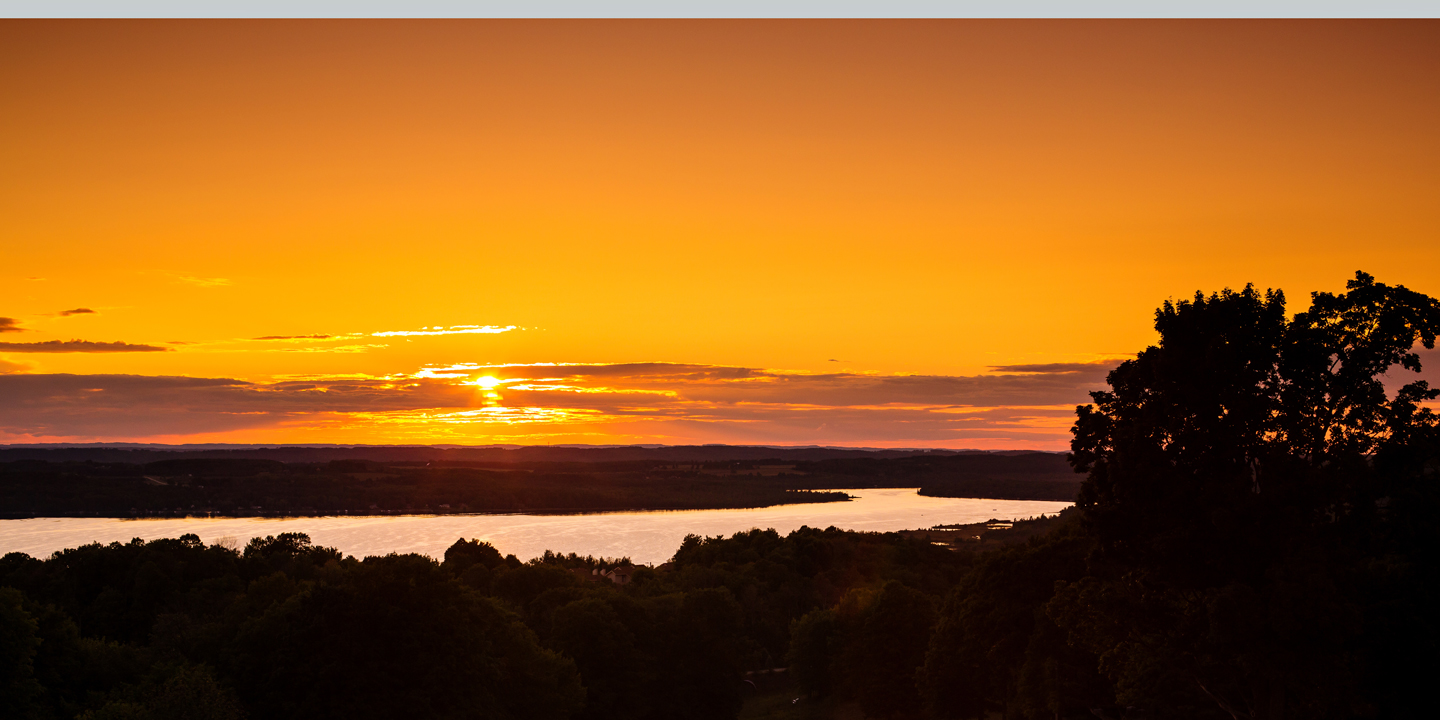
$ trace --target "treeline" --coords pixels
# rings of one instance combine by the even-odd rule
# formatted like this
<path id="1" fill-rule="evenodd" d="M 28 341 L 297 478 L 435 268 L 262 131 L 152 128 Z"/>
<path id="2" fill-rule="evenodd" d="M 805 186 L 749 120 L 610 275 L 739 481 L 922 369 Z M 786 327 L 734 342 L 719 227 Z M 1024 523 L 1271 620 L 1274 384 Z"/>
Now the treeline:
<path id="1" fill-rule="evenodd" d="M 778 459 L 676 463 L 654 461 L 486 463 L 384 463 L 360 459 L 307 463 L 247 458 L 173 458 L 144 463 L 120 462 L 20 460 L 0 463 L 0 518 L 89 516 L 124 517 L 363 515 L 403 513 L 568 512 L 639 509 L 702 509 L 764 507 L 778 504 L 843 501 L 849 497 L 828 488 L 920 487 L 923 495 L 1069 501 L 1075 498 L 1081 478 L 1065 463 L 1064 456 L 1052 453 L 938 454 L 893 458 L 841 458 L 787 464 Z"/>
<path id="2" fill-rule="evenodd" d="M 871 618 L 875 633 L 898 621 L 926 634 L 936 601 L 969 571 L 973 557 L 907 537 L 803 528 L 783 538 L 772 531 L 750 531 L 728 539 L 688 537 L 671 563 L 659 568 L 636 568 L 628 585 L 590 580 L 589 569 L 618 563 L 552 554 L 524 563 L 483 543 L 459 540 L 440 563 L 418 554 L 352 559 L 293 534 L 255 539 L 241 550 L 201 543 L 197 537 L 80 547 L 41 561 L 16 553 L 0 559 L 0 715 L 9 718 L 460 718 L 734 718 L 753 687 L 743 673 L 789 664 L 792 630 L 806 613 L 839 605 Z M 891 655 L 855 655 L 860 666 L 914 683 Z"/>
<path id="3" fill-rule="evenodd" d="M 197 537 L 80 547 L 40 560 L 13 552 L 0 562 L 0 716 L 9 718 L 170 719 L 464 717 L 527 718 L 733 718 L 758 697 L 754 672 L 787 668 L 775 718 L 1084 718 L 1403 718 L 1426 706 L 1437 657 L 1435 523 L 1408 510 L 1389 516 L 1399 525 L 1316 548 L 1307 537 L 1294 538 L 1304 559 L 1270 565 L 1271 580 L 1180 592 L 1115 559 L 1078 510 L 1068 510 L 1050 533 L 1010 547 L 939 546 L 922 536 L 802 528 L 784 537 L 765 529 L 722 538 L 688 537 L 665 566 L 635 568 L 624 586 L 594 579 L 591 569 L 613 569 L 626 563 L 547 553 L 526 563 L 477 541 L 457 541 L 439 562 L 417 554 L 352 559 L 293 534 L 254 539 L 243 549 L 203 545 Z M 1257 674 L 1285 689 L 1280 700 L 1246 691 L 1246 674 Z"/>
<path id="4" fill-rule="evenodd" d="M 762 507 L 781 504 L 848 500 L 844 493 L 802 491 L 786 479 L 737 473 L 672 472 L 645 463 L 561 463 L 495 467 L 432 466 L 345 460 L 314 464 L 238 459 L 179 459 L 142 464 L 27 461 L 0 463 L 0 518 L 80 516 L 127 517 L 360 515 L 409 513 L 514 512 L 576 512 L 633 509 L 696 509 Z"/>
<path id="5" fill-rule="evenodd" d="M 846 487 L 855 488 L 878 487 L 918 487 L 921 495 L 1022 500 L 1074 501 L 1084 477 L 1067 462 L 1064 454 L 1036 452 L 1012 452 L 1006 453 L 929 454 L 897 458 L 839 458 L 796 463 L 795 470 L 807 476 L 799 483 L 805 487 Z"/>

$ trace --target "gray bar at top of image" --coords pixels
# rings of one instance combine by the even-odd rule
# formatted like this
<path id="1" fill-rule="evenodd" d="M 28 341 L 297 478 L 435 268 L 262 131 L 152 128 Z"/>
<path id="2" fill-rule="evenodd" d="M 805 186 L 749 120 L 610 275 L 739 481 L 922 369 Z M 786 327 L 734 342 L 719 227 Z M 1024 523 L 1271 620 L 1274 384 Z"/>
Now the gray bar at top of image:
<path id="1" fill-rule="evenodd" d="M 1090 18 L 1431 18 L 1440 16 L 1440 0 L 1307 0 L 1250 0 L 1186 0 L 1167 2 L 1128 0 L 823 0 L 524 0 L 0 0 L 0 17 L 15 18 L 404 18 L 844 18 L 1028 18 L 1033 17 Z"/>

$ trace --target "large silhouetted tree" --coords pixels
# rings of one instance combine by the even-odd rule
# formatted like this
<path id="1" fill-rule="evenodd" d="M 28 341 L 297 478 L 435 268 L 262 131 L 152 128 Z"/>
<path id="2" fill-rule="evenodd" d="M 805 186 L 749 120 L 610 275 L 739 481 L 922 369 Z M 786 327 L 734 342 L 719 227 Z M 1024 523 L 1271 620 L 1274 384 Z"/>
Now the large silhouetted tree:
<path id="1" fill-rule="evenodd" d="M 1386 390 L 1387 373 L 1420 370 L 1416 344 L 1432 349 L 1440 326 L 1440 302 L 1359 272 L 1343 294 L 1314 293 L 1310 309 L 1287 319 L 1283 294 L 1245 288 L 1163 305 L 1155 315 L 1160 341 L 1109 374 L 1109 391 L 1093 393 L 1095 405 L 1079 407 L 1071 456 L 1076 469 L 1089 472 L 1079 498 L 1086 529 L 1099 541 L 1089 577 L 1066 587 L 1050 605 L 1057 622 L 1100 654 L 1105 668 L 1116 680 L 1122 702 L 1166 708 L 1216 709 L 1235 718 L 1323 717 L 1394 713 L 1408 705 L 1405 673 L 1384 656 L 1435 642 L 1424 598 L 1434 597 L 1433 558 L 1425 548 L 1434 540 L 1436 415 L 1421 404 L 1440 395 L 1419 380 Z M 1377 587 L 1404 591 L 1401 598 L 1377 596 Z"/>

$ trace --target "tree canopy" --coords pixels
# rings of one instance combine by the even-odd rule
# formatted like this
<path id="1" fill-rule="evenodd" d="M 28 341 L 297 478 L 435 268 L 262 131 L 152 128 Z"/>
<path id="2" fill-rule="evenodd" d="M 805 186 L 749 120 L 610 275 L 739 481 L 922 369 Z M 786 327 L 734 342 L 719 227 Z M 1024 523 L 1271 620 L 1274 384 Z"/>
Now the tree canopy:
<path id="1" fill-rule="evenodd" d="M 1079 407 L 1071 462 L 1088 475 L 1078 499 L 1085 527 L 1099 543 L 1087 578 L 1066 588 L 1051 605 L 1052 615 L 1099 654 L 1107 670 L 1118 679 L 1122 699 L 1139 705 L 1215 705 L 1234 718 L 1326 717 L 1382 711 L 1386 699 L 1405 695 L 1404 672 L 1368 645 L 1388 643 L 1385 652 L 1399 652 L 1406 640 L 1380 631 L 1399 621 L 1430 625 L 1419 603 L 1435 590 L 1414 561 L 1434 562 L 1424 547 L 1435 539 L 1437 416 L 1424 403 L 1440 395 L 1423 380 L 1395 384 L 1393 376 L 1422 369 L 1416 345 L 1432 350 L 1440 324 L 1440 302 L 1358 272 L 1343 294 L 1313 293 L 1310 308 L 1287 319 L 1283 293 L 1245 288 L 1162 305 L 1154 319 L 1161 340 L 1109 374 L 1110 390 L 1093 393 L 1094 405 Z"/>

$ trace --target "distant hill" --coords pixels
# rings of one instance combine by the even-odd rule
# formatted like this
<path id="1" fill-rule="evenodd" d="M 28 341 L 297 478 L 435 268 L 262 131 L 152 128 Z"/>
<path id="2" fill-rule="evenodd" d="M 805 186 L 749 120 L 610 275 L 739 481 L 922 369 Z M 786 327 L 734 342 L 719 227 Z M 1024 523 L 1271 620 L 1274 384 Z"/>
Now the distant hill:
<path id="1" fill-rule="evenodd" d="M 0 447 L 0 518 L 83 516 L 121 517 L 246 516 L 485 512 L 578 512 L 631 509 L 735 508 L 846 500 L 844 493 L 808 492 L 848 488 L 913 487 L 930 496 L 1072 501 L 1081 479 L 1057 453 L 766 447 L 761 446 L 577 447 L 278 446 L 209 448 L 150 446 L 18 447 Z"/>
<path id="2" fill-rule="evenodd" d="M 62 462 L 146 463 L 170 459 L 253 459 L 308 463 L 355 459 L 386 463 L 418 462 L 481 463 L 578 462 L 729 462 L 771 460 L 790 462 L 808 462 L 845 459 L 881 459 L 970 455 L 994 456 L 1043 454 L 1064 457 L 1057 454 L 1016 451 L 989 452 L 977 450 L 741 446 L 719 445 L 683 446 L 450 446 L 325 445 L 303 446 L 277 445 L 144 445 L 116 443 L 112 444 L 56 445 L 0 445 L 0 462 L 23 460 Z"/>
<path id="3" fill-rule="evenodd" d="M 837 458 L 797 464 L 795 470 L 819 478 L 848 480 L 842 487 L 918 487 L 921 495 L 941 497 L 979 497 L 1001 499 L 1074 501 L 1084 477 L 1071 468 L 1064 454 L 1036 452 L 999 453 L 927 454 L 890 458 Z"/>

